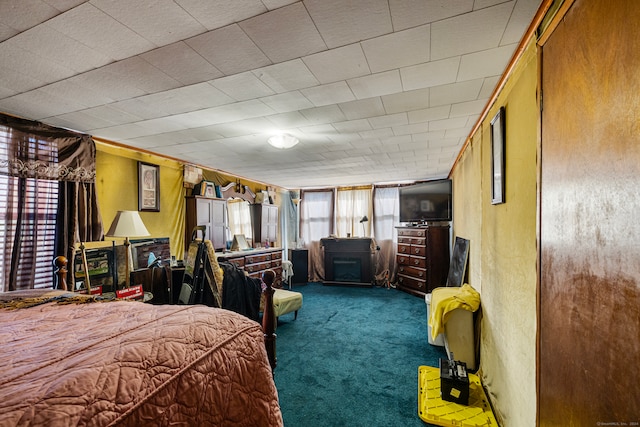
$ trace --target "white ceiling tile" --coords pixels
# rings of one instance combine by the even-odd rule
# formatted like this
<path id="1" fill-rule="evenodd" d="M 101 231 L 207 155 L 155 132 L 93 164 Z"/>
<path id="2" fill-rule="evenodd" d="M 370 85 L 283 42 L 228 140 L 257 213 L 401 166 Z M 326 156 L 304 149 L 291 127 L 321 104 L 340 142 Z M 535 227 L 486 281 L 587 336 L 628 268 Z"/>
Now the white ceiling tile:
<path id="1" fill-rule="evenodd" d="M 26 30 L 42 22 L 46 21 L 60 13 L 60 11 L 43 1 L 37 0 L 23 0 L 19 1 L 0 1 L 0 23 L 9 28 L 16 34 Z"/>
<path id="2" fill-rule="evenodd" d="M 474 6 L 474 0 L 432 0 L 428 1 L 422 0 L 389 0 L 389 5 L 391 12 L 392 20 L 395 32 L 405 29 L 415 27 L 424 23 L 434 22 L 471 11 Z"/>
<path id="3" fill-rule="evenodd" d="M 424 109 L 416 110 L 408 112 L 409 123 L 417 123 L 448 118 L 450 117 L 450 105 L 446 105 Z"/>
<path id="4" fill-rule="evenodd" d="M 419 27 L 390 34 L 364 41 L 361 44 L 368 62 L 370 68 L 373 73 L 404 67 L 426 62 L 430 59 L 430 25 L 425 25 Z"/>
<path id="5" fill-rule="evenodd" d="M 396 113 L 398 114 L 386 115 L 382 116 L 372 117 L 368 119 L 371 124 L 372 128 L 376 129 L 385 127 L 389 127 L 405 125 L 409 124 L 407 113 Z"/>
<path id="6" fill-rule="evenodd" d="M 147 51 L 157 46 L 139 35 L 121 23 L 117 21 L 88 2 L 59 15 L 46 22 L 46 25 L 82 43 L 87 46 L 100 52 L 107 56 L 116 60 L 123 59 Z"/>
<path id="7" fill-rule="evenodd" d="M 441 85 L 455 82 L 460 62 L 460 57 L 454 57 L 450 58 L 426 63 L 414 66 L 403 68 L 400 71 L 404 91 L 405 90 L 410 90 Z"/>
<path id="8" fill-rule="evenodd" d="M 84 106 L 74 99 L 60 96 L 54 92 L 49 92 L 41 88 L 14 96 L 10 99 L 14 102 L 18 101 L 30 106 L 30 109 L 38 120 L 47 117 L 54 116 L 70 112 L 80 110 L 88 106 Z"/>
<path id="9" fill-rule="evenodd" d="M 304 4 L 328 47 L 332 48 L 358 42 L 389 33 L 393 31 L 387 0 L 355 0 L 346 2 L 342 0 L 306 0 Z"/>
<path id="10" fill-rule="evenodd" d="M 223 76 L 223 73 L 207 61 L 184 42 L 178 42 L 166 46 L 143 53 L 140 57 L 174 79 L 186 85 L 207 81 Z"/>
<path id="11" fill-rule="evenodd" d="M 494 90 L 500 79 L 500 76 L 492 76 L 484 79 L 481 90 L 479 94 L 478 99 L 489 98 L 492 94 Z"/>
<path id="12" fill-rule="evenodd" d="M 468 116 L 469 115 L 475 114 L 483 108 L 487 104 L 488 99 L 484 98 L 484 99 L 454 104 L 451 106 L 451 110 L 450 117 Z"/>
<path id="13" fill-rule="evenodd" d="M 371 74 L 360 44 L 353 44 L 345 47 L 338 48 L 301 58 L 320 83 L 324 84 Z"/>
<path id="14" fill-rule="evenodd" d="M 315 106 L 321 106 L 340 103 L 355 100 L 355 97 L 350 90 L 345 82 L 338 82 L 336 83 L 328 84 L 300 90 Z"/>
<path id="15" fill-rule="evenodd" d="M 239 22 L 268 11 L 260 0 L 174 0 L 178 4 L 199 21 L 204 26 L 209 30 L 220 28 L 230 24 Z"/>
<path id="16" fill-rule="evenodd" d="M 132 86 L 140 89 L 146 93 L 154 93 L 159 91 L 172 89 L 180 86 L 179 82 L 164 73 L 139 57 L 135 56 L 127 59 L 110 64 L 102 68 L 103 69 L 117 77 L 120 82 L 126 82 Z"/>
<path id="17" fill-rule="evenodd" d="M 274 63 L 286 61 L 319 52 L 327 48 L 310 18 L 302 2 L 298 2 L 289 6 L 274 10 L 239 23 L 239 25 L 269 59 Z"/>
<path id="18" fill-rule="evenodd" d="M 135 123 L 130 123 L 132 124 L 127 124 L 115 126 L 107 128 L 94 130 L 94 136 L 103 138 L 114 141 L 117 141 L 135 138 L 148 135 L 148 130 L 147 130 Z"/>
<path id="19" fill-rule="evenodd" d="M 90 114 L 89 110 L 71 112 L 50 118 L 50 121 L 54 123 L 60 123 L 61 126 L 69 128 L 75 128 L 75 130 L 82 132 L 88 132 L 93 129 L 104 128 L 117 124 L 116 122 L 110 121 L 104 116 L 94 114 Z M 77 125 L 78 123 L 82 123 L 83 125 L 80 129 Z"/>
<path id="20" fill-rule="evenodd" d="M 440 120 L 436 120 L 429 122 L 429 130 L 434 131 L 451 129 L 460 128 L 466 126 L 467 122 L 467 117 L 458 117 L 456 118 L 452 118 Z"/>
<path id="21" fill-rule="evenodd" d="M 68 98 L 76 100 L 84 108 L 97 106 L 114 102 L 114 99 L 99 93 L 94 92 L 80 84 L 77 79 L 71 78 L 44 86 L 39 89 L 50 95 L 62 99 Z"/>
<path id="22" fill-rule="evenodd" d="M 463 55 L 460 61 L 460 70 L 457 81 L 471 80 L 493 75 L 499 76 L 503 73 L 516 47 L 514 44 L 469 54 Z"/>
<path id="23" fill-rule="evenodd" d="M 429 131 L 429 125 L 427 121 L 423 123 L 419 123 L 403 125 L 395 126 L 393 127 L 393 131 L 395 135 L 410 135 L 418 133 L 424 133 Z"/>
<path id="24" fill-rule="evenodd" d="M 357 100 L 339 104 L 340 109 L 343 111 L 348 120 L 354 120 L 371 117 L 381 116 L 386 113 L 381 100 L 379 97 L 375 97 L 362 100 Z"/>
<path id="25" fill-rule="evenodd" d="M 415 110 L 422 109 L 429 107 L 429 88 L 421 89 L 383 96 L 382 99 L 386 112 L 390 114 Z"/>
<path id="26" fill-rule="evenodd" d="M 365 119 L 361 119 L 357 120 L 353 120 L 341 122 L 334 123 L 334 127 L 341 133 L 350 133 L 366 131 L 372 129 L 371 125 L 369 121 Z"/>
<path id="27" fill-rule="evenodd" d="M 484 9 L 441 21 L 431 24 L 431 59 L 435 60 L 498 47 L 513 7 L 513 2 L 508 2 L 500 5 Z"/>
<path id="28" fill-rule="evenodd" d="M 449 84 L 430 88 L 430 94 L 429 101 L 431 106 L 437 106 L 475 100 L 478 98 L 483 81 L 482 79 L 478 79 L 457 83 Z"/>
<path id="29" fill-rule="evenodd" d="M 12 40 L 17 46 L 38 56 L 51 62 L 59 64 L 76 72 L 83 72 L 106 64 L 113 61 L 112 58 L 94 49 L 88 47 L 84 44 L 70 37 L 65 35 L 46 25 L 42 25 L 31 29 L 15 36 Z"/>
<path id="30" fill-rule="evenodd" d="M 511 15 L 510 19 L 501 41 L 501 45 L 506 44 L 519 43 L 526 29 L 527 29 L 533 17 L 536 13 L 542 1 L 543 0 L 518 0 Z"/>
<path id="31" fill-rule="evenodd" d="M 394 135 L 394 134 L 391 128 L 381 128 L 379 129 L 374 129 L 360 132 L 360 134 L 364 139 L 373 138 L 381 138 L 390 137 Z"/>
<path id="32" fill-rule="evenodd" d="M 276 114 L 267 116 L 267 119 L 277 127 L 283 129 L 295 127 L 306 126 L 312 124 L 303 115 L 296 111 L 297 112 L 292 112 Z"/>
<path id="33" fill-rule="evenodd" d="M 104 105 L 84 110 L 84 113 L 88 115 L 97 121 L 103 121 L 109 123 L 102 126 L 93 127 L 93 129 L 106 128 L 115 125 L 130 123 L 141 120 L 141 117 L 128 113 L 113 107 L 112 105 Z"/>
<path id="34" fill-rule="evenodd" d="M 394 70 L 385 72 L 348 80 L 347 82 L 357 99 L 362 99 L 396 93 L 402 91 L 402 84 L 399 70 Z"/>
<path id="35" fill-rule="evenodd" d="M 91 0 L 91 4 L 120 22 L 157 46 L 163 46 L 207 31 L 207 29 L 182 8 L 172 0 L 152 0 L 142 3 L 125 0 Z"/>
<path id="36" fill-rule="evenodd" d="M 18 47 L 12 39 L 0 45 L 0 68 L 3 72 L 1 81 L 3 85 L 10 85 L 17 91 L 24 91 L 36 88 L 43 85 L 70 77 L 75 73 L 71 69 L 59 63 L 48 61 L 47 59 Z"/>
<path id="37" fill-rule="evenodd" d="M 214 86 L 234 99 L 238 101 L 246 100 L 255 98 L 259 98 L 275 94 L 275 92 L 265 84 L 252 73 L 250 71 L 216 79 L 209 83 Z"/>
<path id="38" fill-rule="evenodd" d="M 413 141 L 421 141 L 426 142 L 434 140 L 440 140 L 444 138 L 445 134 L 444 129 L 439 131 L 434 131 L 418 133 L 412 133 L 411 136 Z"/>
<path id="39" fill-rule="evenodd" d="M 315 107 L 299 111 L 310 123 L 315 124 L 321 124 L 345 121 L 346 117 L 341 109 L 336 105 L 327 105 L 329 106 Z"/>
<path id="40" fill-rule="evenodd" d="M 139 126 L 147 130 L 147 135 L 153 135 L 182 130 L 186 129 L 186 126 L 178 121 L 174 120 L 170 117 L 162 117 L 146 120 L 141 121 L 137 123 Z"/>
<path id="41" fill-rule="evenodd" d="M 273 124 L 265 118 L 259 117 L 260 118 L 255 118 L 226 123 L 213 126 L 212 129 L 223 137 L 226 138 L 241 136 L 270 133 Z M 274 126 L 273 130 L 275 130 Z"/>
<path id="42" fill-rule="evenodd" d="M 279 93 L 306 88 L 318 85 L 319 83 L 313 74 L 312 74 L 301 59 L 294 60 L 261 68 L 252 72 L 255 75 L 275 92 Z"/>
<path id="43" fill-rule="evenodd" d="M 263 103 L 271 107 L 275 111 L 279 113 L 294 111 L 313 107 L 312 103 L 298 91 L 293 91 L 261 98 L 260 99 Z"/>
<path id="44" fill-rule="evenodd" d="M 200 35 L 187 40 L 186 43 L 226 75 L 238 73 L 269 65 L 271 62 L 244 32 L 241 28 L 235 24 Z"/>

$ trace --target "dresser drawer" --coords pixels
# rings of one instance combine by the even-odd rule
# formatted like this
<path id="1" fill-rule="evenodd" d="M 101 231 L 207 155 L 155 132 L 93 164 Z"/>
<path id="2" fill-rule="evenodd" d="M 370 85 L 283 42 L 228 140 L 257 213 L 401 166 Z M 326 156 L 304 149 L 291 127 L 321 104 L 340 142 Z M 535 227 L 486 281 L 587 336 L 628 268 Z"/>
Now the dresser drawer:
<path id="1" fill-rule="evenodd" d="M 426 235 L 426 230 L 421 228 L 421 229 L 415 228 L 417 229 L 408 228 L 406 229 L 399 229 L 398 232 L 398 236 L 420 237 L 425 237 Z"/>
<path id="2" fill-rule="evenodd" d="M 398 283 L 403 286 L 409 287 L 423 292 L 426 290 L 426 280 L 420 279 L 415 278 L 403 275 L 398 275 Z"/>
<path id="3" fill-rule="evenodd" d="M 404 254 L 409 255 L 411 252 L 411 246 L 412 245 L 399 243 L 397 246 L 397 253 L 400 254 Z"/>
<path id="4" fill-rule="evenodd" d="M 265 262 L 250 264 L 245 264 L 244 268 L 248 273 L 252 273 L 262 271 L 271 268 L 271 262 L 269 261 L 265 261 Z"/>
<path id="5" fill-rule="evenodd" d="M 243 267 L 245 264 L 245 258 L 243 257 L 239 257 L 237 258 L 219 258 L 219 261 L 222 262 L 228 262 L 234 264 L 239 267 Z"/>
<path id="6" fill-rule="evenodd" d="M 399 265 L 398 272 L 398 274 L 404 275 L 416 278 L 423 280 L 426 280 L 426 270 L 424 269 L 419 268 L 406 265 Z"/>
<path id="7" fill-rule="evenodd" d="M 268 253 L 267 254 L 247 255 L 245 258 L 245 263 L 248 264 L 252 264 L 259 263 L 272 260 L 271 259 L 271 255 L 272 254 Z"/>
<path id="8" fill-rule="evenodd" d="M 422 246 L 419 246 L 411 245 L 410 253 L 411 255 L 420 256 L 426 256 L 426 247 Z"/>

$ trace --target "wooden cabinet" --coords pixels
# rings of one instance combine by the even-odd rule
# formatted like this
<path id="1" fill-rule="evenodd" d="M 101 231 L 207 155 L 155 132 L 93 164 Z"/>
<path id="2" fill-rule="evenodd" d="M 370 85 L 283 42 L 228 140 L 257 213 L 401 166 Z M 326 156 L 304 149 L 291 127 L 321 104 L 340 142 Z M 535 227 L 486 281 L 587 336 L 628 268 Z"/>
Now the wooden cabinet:
<path id="1" fill-rule="evenodd" d="M 247 272 L 250 277 L 261 278 L 264 271 L 270 269 L 274 271 L 276 275 L 274 283 L 274 287 L 282 287 L 282 249 L 278 248 L 273 248 L 269 249 L 258 249 L 247 251 L 242 251 L 216 254 L 218 261 L 227 261 L 235 264 Z"/>
<path id="2" fill-rule="evenodd" d="M 419 296 L 423 296 L 437 287 L 445 286 L 449 267 L 450 254 L 449 249 L 449 225 L 429 225 L 428 226 L 398 227 L 397 262 L 398 266 L 397 287 L 406 292 Z"/>
<path id="3" fill-rule="evenodd" d="M 292 264 L 293 272 L 293 276 L 289 279 L 291 285 L 300 284 L 306 284 L 309 279 L 309 253 L 308 249 L 289 249 L 288 253 L 288 257 Z"/>
<path id="4" fill-rule="evenodd" d="M 210 240 L 216 250 L 221 250 L 226 248 L 226 239 L 227 215 L 226 200 L 222 199 L 215 199 L 199 197 L 186 197 L 186 217 L 185 240 L 185 248 L 191 242 L 193 227 L 202 225 L 206 225 L 205 239 Z"/>
<path id="5" fill-rule="evenodd" d="M 252 227 L 254 244 L 268 242 L 272 245 L 277 241 L 278 235 L 278 206 L 269 204 L 252 204 L 251 207 Z"/>

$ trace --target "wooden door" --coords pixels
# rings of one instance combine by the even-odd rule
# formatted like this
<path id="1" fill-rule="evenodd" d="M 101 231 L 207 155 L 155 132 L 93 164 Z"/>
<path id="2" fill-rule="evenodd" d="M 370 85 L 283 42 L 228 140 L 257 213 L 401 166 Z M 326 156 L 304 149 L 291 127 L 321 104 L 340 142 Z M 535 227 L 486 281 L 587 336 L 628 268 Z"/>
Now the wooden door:
<path id="1" fill-rule="evenodd" d="M 640 381 L 640 226 L 636 216 L 640 206 L 640 13 L 640 2 L 633 0 L 576 0 L 542 48 L 542 111 L 540 235 L 539 402 L 539 425 L 545 426 L 638 425 L 640 411 L 638 385 Z"/>

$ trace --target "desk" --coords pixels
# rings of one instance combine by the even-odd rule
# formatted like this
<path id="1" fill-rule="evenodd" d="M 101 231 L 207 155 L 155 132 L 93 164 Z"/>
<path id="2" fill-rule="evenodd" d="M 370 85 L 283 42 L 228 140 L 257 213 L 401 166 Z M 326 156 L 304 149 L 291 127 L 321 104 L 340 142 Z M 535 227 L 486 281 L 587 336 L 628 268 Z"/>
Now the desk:
<path id="1" fill-rule="evenodd" d="M 372 260 L 373 254 L 371 238 L 323 238 L 320 243 L 324 248 L 324 256 L 325 278 L 322 284 L 331 285 L 372 286 L 373 278 L 373 265 Z"/>

